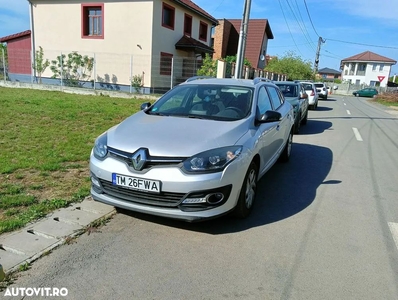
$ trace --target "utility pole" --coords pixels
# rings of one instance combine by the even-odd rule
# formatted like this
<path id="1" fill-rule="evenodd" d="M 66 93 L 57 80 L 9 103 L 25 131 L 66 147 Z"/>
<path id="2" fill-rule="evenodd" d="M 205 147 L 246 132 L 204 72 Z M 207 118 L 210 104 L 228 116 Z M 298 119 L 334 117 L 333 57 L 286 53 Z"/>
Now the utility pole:
<path id="1" fill-rule="evenodd" d="M 240 28 L 240 32 L 239 36 L 238 47 L 236 58 L 236 63 L 234 77 L 235 79 L 241 78 L 241 76 L 243 68 L 245 55 L 246 41 L 248 29 L 248 25 L 249 19 L 250 14 L 251 0 L 245 0 L 244 7 L 243 17 Z"/>
<path id="2" fill-rule="evenodd" d="M 321 36 L 320 38 L 319 36 L 317 50 L 315 59 L 314 70 L 314 74 L 315 76 L 318 71 L 319 58 L 320 54 L 321 46 L 322 43 L 325 43 L 325 39 L 324 41 Z"/>

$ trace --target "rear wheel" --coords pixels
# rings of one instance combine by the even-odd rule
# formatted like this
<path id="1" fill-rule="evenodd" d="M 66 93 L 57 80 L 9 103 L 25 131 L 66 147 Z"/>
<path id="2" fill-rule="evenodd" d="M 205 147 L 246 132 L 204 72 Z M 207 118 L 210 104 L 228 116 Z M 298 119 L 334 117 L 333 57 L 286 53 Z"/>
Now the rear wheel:
<path id="1" fill-rule="evenodd" d="M 279 159 L 282 162 L 288 162 L 290 158 L 291 154 L 291 150 L 293 141 L 293 133 L 292 130 L 289 134 L 288 141 L 287 141 L 283 151 Z"/>
<path id="2" fill-rule="evenodd" d="M 307 124 L 308 114 L 308 109 L 307 111 L 304 118 L 302 119 L 301 123 L 302 125 L 306 125 Z"/>
<path id="3" fill-rule="evenodd" d="M 252 161 L 247 172 L 242 186 L 237 205 L 235 208 L 235 213 L 236 217 L 240 218 L 244 218 L 248 216 L 252 209 L 256 195 L 258 170 L 257 165 Z"/>
<path id="4" fill-rule="evenodd" d="M 301 120 L 301 115 L 298 115 L 298 116 L 295 122 L 294 127 L 294 132 L 295 134 L 299 134 L 300 130 L 301 123 L 300 118 Z"/>

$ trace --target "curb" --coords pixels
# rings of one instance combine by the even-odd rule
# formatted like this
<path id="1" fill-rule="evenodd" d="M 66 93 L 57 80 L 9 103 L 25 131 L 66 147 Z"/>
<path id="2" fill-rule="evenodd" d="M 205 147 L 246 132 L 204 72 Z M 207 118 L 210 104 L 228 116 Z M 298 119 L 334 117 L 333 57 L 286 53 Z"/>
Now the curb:
<path id="1" fill-rule="evenodd" d="M 76 203 L 68 207 L 57 210 L 48 215 L 44 218 L 17 231 L 0 237 L 0 265 L 3 269 L 6 277 L 18 271 L 22 265 L 29 264 L 46 255 L 72 238 L 76 237 L 84 233 L 87 229 L 98 221 L 107 220 L 117 213 L 115 207 L 94 201 L 91 197 L 87 197 L 80 203 Z M 0 282 L 5 278 L 1 279 L 0 275 Z"/>

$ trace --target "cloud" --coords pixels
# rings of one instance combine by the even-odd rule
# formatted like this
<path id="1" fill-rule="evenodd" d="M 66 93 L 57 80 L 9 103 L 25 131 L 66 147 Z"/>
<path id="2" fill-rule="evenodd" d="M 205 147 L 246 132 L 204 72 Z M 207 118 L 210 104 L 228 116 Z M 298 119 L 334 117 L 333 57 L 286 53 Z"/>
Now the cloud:
<path id="1" fill-rule="evenodd" d="M 0 37 L 2 37 L 30 29 L 29 18 L 29 6 L 28 1 L 24 0 L 0 0 Z"/>

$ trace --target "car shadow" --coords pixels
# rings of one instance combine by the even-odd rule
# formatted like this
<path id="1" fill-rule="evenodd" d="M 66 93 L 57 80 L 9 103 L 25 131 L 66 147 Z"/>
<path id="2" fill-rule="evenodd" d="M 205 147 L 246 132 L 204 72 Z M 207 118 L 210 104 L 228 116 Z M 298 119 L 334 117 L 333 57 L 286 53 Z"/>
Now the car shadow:
<path id="1" fill-rule="evenodd" d="M 333 109 L 334 108 L 327 107 L 319 106 L 319 102 L 318 104 L 318 108 L 317 106 L 316 111 L 332 111 Z"/>
<path id="2" fill-rule="evenodd" d="M 332 127 L 333 123 L 328 121 L 323 121 L 308 119 L 307 123 L 305 126 L 301 126 L 299 135 L 310 135 L 319 134 L 324 132 L 327 130 L 333 130 Z"/>
<path id="3" fill-rule="evenodd" d="M 238 219 L 229 214 L 225 216 L 211 220 L 195 223 L 188 223 L 180 221 L 123 210 L 118 210 L 119 212 L 144 220 L 166 226 L 192 231 L 196 231 L 214 235 L 224 234 L 243 231 L 256 227 L 262 226 L 287 219 L 301 212 L 311 205 L 316 198 L 316 192 L 318 187 L 323 184 L 339 184 L 340 180 L 332 180 L 325 182 L 325 179 L 329 173 L 332 165 L 333 157 L 332 151 L 327 148 L 308 144 L 294 143 L 292 149 L 292 157 L 288 163 L 277 163 L 268 171 L 258 183 L 257 195 L 251 215 L 244 219 Z"/>

